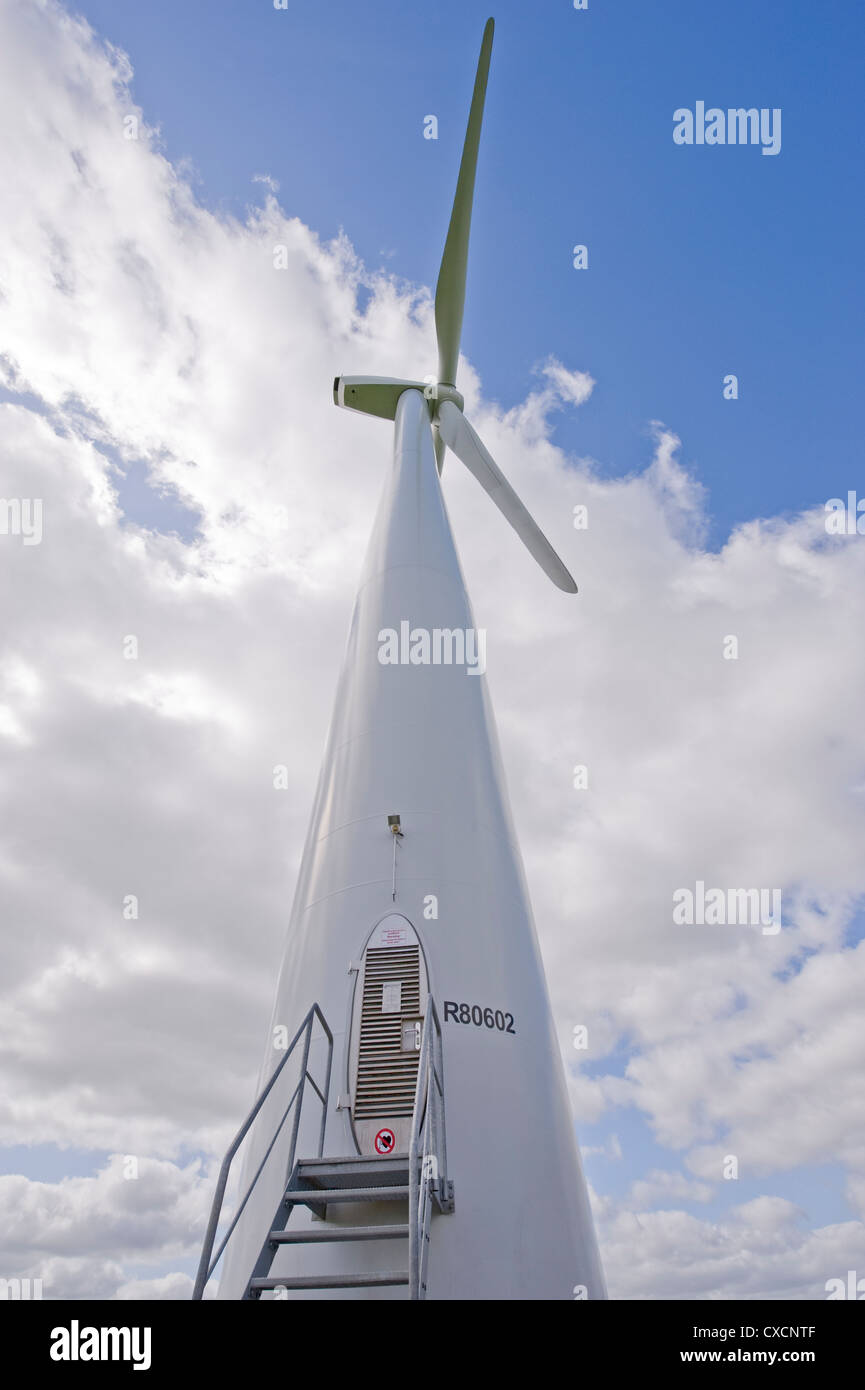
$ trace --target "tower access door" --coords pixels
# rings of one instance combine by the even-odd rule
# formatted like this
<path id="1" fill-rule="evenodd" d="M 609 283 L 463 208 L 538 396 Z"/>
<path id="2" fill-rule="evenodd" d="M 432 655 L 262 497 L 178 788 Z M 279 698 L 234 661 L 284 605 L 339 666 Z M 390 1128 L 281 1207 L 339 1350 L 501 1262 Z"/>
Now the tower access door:
<path id="1" fill-rule="evenodd" d="M 352 1012 L 349 1076 L 352 1122 L 359 1153 L 382 1157 L 390 1153 L 408 1153 L 423 1028 L 429 990 L 428 972 L 420 940 L 410 922 L 400 914 L 390 914 L 378 924 L 368 938 L 357 975 Z"/>

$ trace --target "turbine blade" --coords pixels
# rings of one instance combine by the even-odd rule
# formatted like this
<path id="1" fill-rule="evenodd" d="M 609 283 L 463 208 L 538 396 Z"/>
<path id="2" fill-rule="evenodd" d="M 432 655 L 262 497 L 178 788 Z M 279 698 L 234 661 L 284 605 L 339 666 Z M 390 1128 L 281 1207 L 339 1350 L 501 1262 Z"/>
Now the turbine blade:
<path id="1" fill-rule="evenodd" d="M 485 26 L 452 212 L 437 283 L 435 299 L 435 321 L 439 355 L 438 378 L 443 384 L 455 385 L 464 306 L 468 247 L 477 159 L 495 21 L 491 17 Z"/>
<path id="2" fill-rule="evenodd" d="M 445 452 L 445 443 L 439 431 L 435 430 L 433 433 L 434 451 L 438 473 L 441 475 L 442 471 Z"/>
<path id="3" fill-rule="evenodd" d="M 464 415 L 452 402 L 444 401 L 439 407 L 437 421 L 440 437 L 476 478 L 520 537 L 533 557 L 556 586 L 565 592 L 578 593 L 576 583 L 507 480 Z"/>

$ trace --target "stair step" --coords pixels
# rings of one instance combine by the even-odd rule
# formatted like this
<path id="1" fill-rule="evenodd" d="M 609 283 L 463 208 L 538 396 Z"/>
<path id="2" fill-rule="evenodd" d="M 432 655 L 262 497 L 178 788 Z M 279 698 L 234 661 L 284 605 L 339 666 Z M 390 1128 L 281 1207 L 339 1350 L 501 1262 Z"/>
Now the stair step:
<path id="1" fill-rule="evenodd" d="M 362 1227 L 337 1227 L 327 1230 L 271 1231 L 269 1239 L 273 1244 L 284 1245 L 353 1241 L 380 1240 L 402 1238 L 407 1238 L 409 1231 L 409 1224 L 394 1224 L 390 1225 Z"/>
<path id="2" fill-rule="evenodd" d="M 406 1200 L 409 1195 L 409 1185 L 396 1185 L 385 1187 L 336 1188 L 332 1189 L 321 1188 L 287 1189 L 283 1199 L 289 1204 L 312 1204 L 317 1206 L 325 1204 L 329 1201 L 335 1204 L 346 1202 L 372 1202 L 394 1200 Z"/>
<path id="3" fill-rule="evenodd" d="M 378 1165 L 385 1165 L 395 1161 L 400 1162 L 405 1166 L 408 1162 L 408 1153 L 392 1153 L 387 1155 L 348 1155 L 326 1156 L 298 1160 L 298 1165 L 302 1168 L 313 1168 L 321 1166 L 332 1167 L 374 1167 Z"/>
<path id="4" fill-rule="evenodd" d="M 409 1284 L 409 1276 L 407 1271 L 379 1271 L 360 1274 L 334 1275 L 311 1275 L 299 1277 L 264 1277 L 251 1279 L 250 1290 L 264 1291 L 279 1288 L 293 1289 L 342 1288 L 405 1285 Z"/>
<path id="5" fill-rule="evenodd" d="M 296 1167 L 295 1176 L 298 1182 L 309 1182 L 317 1186 L 332 1188 L 343 1186 L 358 1187 L 368 1183 L 373 1186 L 381 1186 L 391 1183 L 407 1184 L 409 1176 L 409 1164 L 406 1156 L 390 1156 L 383 1158 L 375 1156 L 354 1156 L 331 1159 L 301 1160 Z"/>

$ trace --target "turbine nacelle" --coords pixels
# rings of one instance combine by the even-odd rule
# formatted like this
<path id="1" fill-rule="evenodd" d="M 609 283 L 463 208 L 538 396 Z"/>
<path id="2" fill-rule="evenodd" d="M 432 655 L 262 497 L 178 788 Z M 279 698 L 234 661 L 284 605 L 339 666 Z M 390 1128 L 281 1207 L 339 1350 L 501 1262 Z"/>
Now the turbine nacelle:
<path id="1" fill-rule="evenodd" d="M 464 406 L 464 398 L 455 387 L 441 384 L 430 377 L 422 381 L 370 376 L 341 376 L 334 379 L 333 393 L 334 403 L 338 406 L 390 420 L 395 420 L 397 403 L 401 394 L 408 389 L 421 391 L 430 404 L 433 417 L 437 403 L 447 400 L 462 410 Z"/>

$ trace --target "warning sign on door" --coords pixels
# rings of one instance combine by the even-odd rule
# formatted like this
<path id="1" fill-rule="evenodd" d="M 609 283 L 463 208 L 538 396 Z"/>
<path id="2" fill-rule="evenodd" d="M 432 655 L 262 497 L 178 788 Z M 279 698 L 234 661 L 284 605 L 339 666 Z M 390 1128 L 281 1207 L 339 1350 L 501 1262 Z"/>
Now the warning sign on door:
<path id="1" fill-rule="evenodd" d="M 395 1145 L 395 1136 L 393 1131 L 389 1128 L 383 1128 L 376 1134 L 374 1142 L 375 1149 L 378 1154 L 383 1155 L 393 1152 Z"/>

